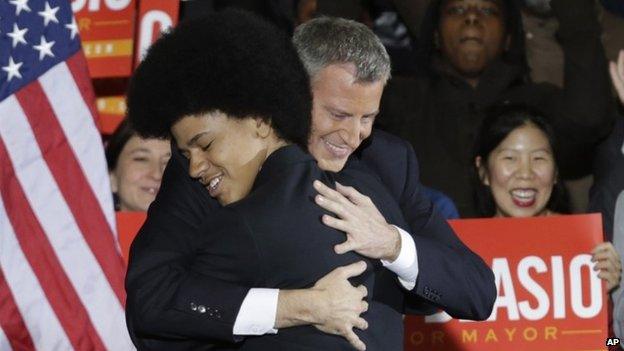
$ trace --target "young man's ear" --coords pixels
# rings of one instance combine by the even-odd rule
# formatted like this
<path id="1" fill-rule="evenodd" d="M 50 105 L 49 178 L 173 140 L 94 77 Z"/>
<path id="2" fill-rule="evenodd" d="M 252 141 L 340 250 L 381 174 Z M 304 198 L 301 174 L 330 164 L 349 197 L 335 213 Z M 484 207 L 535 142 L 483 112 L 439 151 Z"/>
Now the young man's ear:
<path id="1" fill-rule="evenodd" d="M 488 176 L 486 167 L 480 155 L 475 158 L 475 166 L 477 170 L 479 178 L 483 185 L 488 186 L 490 185 L 489 177 Z"/>
<path id="2" fill-rule="evenodd" d="M 256 116 L 253 120 L 255 124 L 256 132 L 257 136 L 261 138 L 267 138 L 271 133 L 272 129 L 270 123 L 269 123 L 263 119 Z"/>

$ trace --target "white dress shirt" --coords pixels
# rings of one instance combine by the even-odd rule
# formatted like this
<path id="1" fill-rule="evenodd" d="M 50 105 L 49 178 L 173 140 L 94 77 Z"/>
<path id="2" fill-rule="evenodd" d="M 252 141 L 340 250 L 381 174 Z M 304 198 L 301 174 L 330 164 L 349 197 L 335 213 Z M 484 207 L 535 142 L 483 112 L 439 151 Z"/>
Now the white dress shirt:
<path id="1" fill-rule="evenodd" d="M 233 334 L 242 336 L 247 335 L 256 335 L 273 334 L 277 333 L 277 329 L 274 328 L 277 310 L 279 289 L 254 288 L 250 289 L 243 302 L 234 324 L 233 330 Z M 392 262 L 381 260 L 384 267 L 396 273 L 399 281 L 405 289 L 410 290 L 414 289 L 418 273 L 418 267 L 417 252 L 414 240 L 409 233 L 398 227 L 394 226 L 399 231 L 401 243 L 401 247 L 400 252 L 396 260 Z"/>

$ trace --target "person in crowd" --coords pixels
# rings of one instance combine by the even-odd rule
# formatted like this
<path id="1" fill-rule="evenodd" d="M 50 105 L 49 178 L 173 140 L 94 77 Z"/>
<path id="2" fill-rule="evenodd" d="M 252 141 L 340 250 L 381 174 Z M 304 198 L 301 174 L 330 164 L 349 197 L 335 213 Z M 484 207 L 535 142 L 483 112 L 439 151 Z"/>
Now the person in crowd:
<path id="1" fill-rule="evenodd" d="M 476 192 L 474 198 L 481 217 L 527 217 L 556 215 L 566 212 L 565 191 L 559 178 L 559 171 L 554 132 L 544 116 L 534 109 L 524 106 L 507 106 L 494 108 L 484 120 L 476 141 L 474 162 L 476 175 L 474 179 Z M 599 271 L 598 276 L 606 282 L 607 291 L 611 291 L 620 284 L 621 268 L 620 257 L 611 242 L 605 242 L 596 246 L 592 252 L 595 269 Z"/>
<path id="2" fill-rule="evenodd" d="M 540 108 L 553 126 L 558 138 L 561 153 L 560 174 L 565 179 L 575 178 L 589 173 L 595 145 L 610 132 L 613 119 L 605 57 L 600 40 L 600 30 L 592 0 L 552 0 L 551 5 L 554 13 L 560 23 L 558 35 L 565 54 L 565 84 L 562 89 L 550 84 L 535 84 L 530 81 L 526 60 L 520 11 L 516 0 L 433 0 L 422 24 L 420 43 L 424 71 L 421 76 L 406 78 L 394 77 L 384 93 L 379 123 L 389 131 L 410 141 L 414 147 L 422 166 L 422 182 L 451 196 L 463 218 L 477 215 L 472 198 L 473 189 L 469 174 L 472 164 L 469 145 L 473 145 L 478 126 L 484 117 L 484 112 L 489 106 L 506 101 L 513 104 L 522 103 Z M 410 22 L 409 16 L 403 19 Z"/>
<path id="3" fill-rule="evenodd" d="M 624 188 L 624 148 L 624 120 L 623 116 L 624 106 L 620 102 L 616 121 L 612 132 L 606 140 L 600 144 L 596 151 L 596 158 L 594 164 L 594 181 L 590 193 L 590 197 L 589 210 L 593 212 L 600 212 L 603 217 L 603 221 L 607 238 L 612 239 L 614 232 L 613 227 L 616 198 Z M 620 101 L 624 101 L 624 51 L 622 50 L 615 61 L 610 63 L 610 72 L 614 88 Z"/>
<path id="4" fill-rule="evenodd" d="M 613 214 L 614 221 L 613 226 L 613 242 L 617 252 L 618 252 L 621 258 L 624 254 L 624 192 L 621 187 L 617 187 L 619 194 L 616 201 L 612 208 L 614 207 Z M 620 338 L 624 338 L 624 298 L 622 292 L 624 288 L 621 281 L 618 289 L 613 292 L 612 296 L 614 304 L 613 317 L 613 330 L 616 336 Z M 610 73 L 612 82 L 620 101 L 620 107 L 624 107 L 624 49 L 619 54 L 618 61 L 610 63 Z M 619 152 L 624 152 L 622 145 L 624 138 L 620 137 L 618 140 L 621 147 L 617 148 Z M 624 174 L 620 168 L 613 173 L 621 178 Z"/>
<path id="5" fill-rule="evenodd" d="M 351 187 L 336 186 L 336 191 L 318 182 L 314 185 L 320 196 L 311 196 L 327 213 L 322 218 L 325 225 L 345 232 L 348 241 L 328 247 L 323 255 L 357 253 L 377 264 L 389 248 L 399 249 L 399 256 L 377 274 L 372 299 L 398 312 L 430 313 L 439 308 L 458 318 L 485 319 L 490 314 L 496 295 L 492 272 L 480 258 L 463 245 L 423 193 L 418 178 L 418 165 L 412 148 L 404 141 L 372 128 L 383 88 L 390 72 L 389 59 L 379 40 L 364 26 L 352 21 L 320 17 L 296 29 L 294 43 L 311 80 L 313 99 L 311 129 L 307 147 L 321 169 L 341 173 L 362 170 L 364 174 L 355 178 L 360 182 L 371 176 L 382 182 L 401 211 L 411 235 L 390 226 L 371 201 L 370 194 L 363 195 Z M 136 344 L 153 346 L 164 338 L 204 340 L 208 343 L 229 343 L 273 337 L 249 338 L 273 332 L 292 334 L 286 328 L 304 325 L 312 326 L 323 332 L 343 336 L 359 350 L 366 347 L 352 329 L 361 325 L 360 319 L 362 295 L 347 279 L 361 271 L 354 265 L 337 268 L 304 289 L 268 289 L 262 285 L 234 283 L 189 270 L 195 251 L 194 245 L 158 245 L 159 255 L 144 254 L 160 240 L 174 240 L 193 235 L 219 206 L 211 196 L 220 193 L 213 187 L 227 185 L 227 180 L 203 178 L 209 189 L 189 177 L 198 168 L 175 151 L 165 172 L 161 189 L 131 250 L 127 280 L 129 329 Z M 212 86 L 209 82 L 220 82 L 210 91 L 219 92 L 228 87 L 231 79 L 268 72 L 259 86 L 244 86 L 227 96 L 235 111 L 250 112 L 244 104 L 269 102 L 278 111 L 293 98 L 291 63 L 281 50 L 260 50 L 255 43 L 267 44 L 264 37 L 238 35 L 231 39 L 232 26 L 246 22 L 237 21 L 220 23 L 222 30 L 208 26 L 189 37 L 201 53 L 208 48 L 217 55 L 226 55 L 235 49 L 237 60 L 248 59 L 231 78 L 209 79 L 200 74 L 206 60 L 193 69 L 201 71 L 187 76 L 181 89 L 173 89 L 166 83 L 166 94 L 175 91 L 174 101 L 184 95 L 181 105 L 197 92 Z M 133 118 L 134 109 L 150 108 L 150 103 L 165 99 L 135 99 L 132 92 L 142 91 L 132 82 L 129 97 L 129 117 Z M 295 218 L 307 204 L 289 206 L 287 216 Z M 230 38 L 228 45 L 209 43 L 208 38 Z M 400 339 L 401 327 L 386 332 Z M 150 128 L 150 118 L 146 118 L 138 129 Z M 148 87 L 160 87 L 144 74 Z M 404 274 L 418 277 L 415 281 L 403 279 Z M 226 74 L 209 66 L 211 74 Z M 307 223 L 301 228 L 310 229 L 319 227 Z M 185 154 L 189 155 L 188 145 L 181 145 Z M 267 169 L 268 158 L 259 176 Z M 158 73 L 150 78 L 163 79 Z"/>
<path id="6" fill-rule="evenodd" d="M 142 138 L 132 128 L 126 118 L 120 124 L 107 142 L 105 151 L 112 193 L 114 194 L 115 211 L 147 211 L 149 205 L 153 202 L 160 187 L 163 172 L 171 154 L 170 144 L 168 140 L 153 138 Z"/>
<path id="7" fill-rule="evenodd" d="M 620 256 L 624 255 L 624 190 L 618 195 L 615 207 L 614 222 L 613 226 L 614 230 L 613 242 L 616 250 Z M 613 331 L 616 337 L 621 339 L 624 338 L 624 296 L 621 295 L 624 288 L 621 281 L 618 288 L 612 292 L 613 308 Z"/>
<path id="8" fill-rule="evenodd" d="M 609 67 L 610 74 L 611 76 L 612 82 L 615 88 L 621 104 L 624 105 L 624 50 L 620 50 L 618 57 L 617 62 L 610 62 Z"/>
<path id="9" fill-rule="evenodd" d="M 423 194 L 428 197 L 436 208 L 441 214 L 445 219 L 460 219 L 459 213 L 454 203 L 449 197 L 442 193 L 434 189 L 423 186 Z"/>

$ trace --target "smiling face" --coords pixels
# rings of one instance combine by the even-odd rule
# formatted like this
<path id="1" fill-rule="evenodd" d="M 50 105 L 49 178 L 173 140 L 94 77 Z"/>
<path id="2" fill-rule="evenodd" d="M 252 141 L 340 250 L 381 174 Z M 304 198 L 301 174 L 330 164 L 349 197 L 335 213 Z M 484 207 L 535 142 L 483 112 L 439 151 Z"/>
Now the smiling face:
<path id="1" fill-rule="evenodd" d="M 442 3 L 440 10 L 440 21 L 437 35 L 440 42 L 440 49 L 443 57 L 457 73 L 466 78 L 477 78 L 490 62 L 500 56 L 508 39 L 506 39 L 503 7 L 500 0 L 449 0 Z"/>
<path id="2" fill-rule="evenodd" d="M 309 151 L 316 159 L 321 169 L 337 172 L 343 168 L 348 158 L 364 139 L 370 136 L 374 120 L 378 112 L 385 81 L 367 82 L 355 82 L 355 67 L 351 64 L 332 64 L 323 68 L 313 77 L 312 82 L 313 105 L 311 134 L 308 146 Z"/>
<path id="3" fill-rule="evenodd" d="M 116 168 L 109 173 L 111 184 L 112 192 L 118 194 L 120 211 L 146 211 L 158 192 L 163 172 L 171 154 L 169 141 L 157 139 L 144 139 L 134 135 L 127 141 L 118 157 Z"/>
<path id="4" fill-rule="evenodd" d="M 199 180 L 207 189 L 212 197 L 216 198 L 220 204 L 227 205 L 242 199 L 249 194 L 259 170 L 266 159 L 274 150 L 286 144 L 275 136 L 271 127 L 260 119 L 252 118 L 238 119 L 229 117 L 223 113 L 216 111 L 194 116 L 188 116 L 181 119 L 172 126 L 171 130 L 174 137 L 182 154 L 189 159 L 189 175 Z"/>
<path id="5" fill-rule="evenodd" d="M 557 176 L 555 163 L 551 146 L 546 135 L 533 124 L 524 124 L 511 132 L 489 155 L 486 167 L 479 157 L 476 161 L 483 184 L 490 187 L 496 206 L 496 217 L 530 217 L 548 214 L 546 206 L 550 198 Z"/>

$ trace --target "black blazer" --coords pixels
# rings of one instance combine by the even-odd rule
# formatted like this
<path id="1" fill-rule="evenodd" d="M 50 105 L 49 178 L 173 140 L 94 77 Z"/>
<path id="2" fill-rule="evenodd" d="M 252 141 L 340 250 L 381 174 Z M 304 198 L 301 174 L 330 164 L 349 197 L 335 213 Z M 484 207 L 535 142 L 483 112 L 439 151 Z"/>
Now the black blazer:
<path id="1" fill-rule="evenodd" d="M 134 342 L 139 347 L 154 348 L 153 342 L 164 339 L 203 340 L 207 343 L 221 341 L 232 342 L 244 339 L 232 335 L 232 329 L 241 304 L 249 288 L 258 286 L 243 284 L 200 274 L 192 270 L 194 254 L 198 249 L 190 238 L 199 230 L 203 219 L 210 215 L 218 206 L 201 185 L 187 177 L 186 163 L 174 149 L 174 155 L 166 169 L 158 196 L 150 208 L 147 220 L 132 246 L 126 285 L 128 295 L 127 310 L 127 323 Z M 413 150 L 405 141 L 376 130 L 369 142 L 355 155 L 341 174 L 352 168 L 363 169 L 383 182 L 390 194 L 399 205 L 407 221 L 407 230 L 411 232 L 417 246 L 419 271 L 416 287 L 408 293 L 398 285 L 393 274 L 384 269 L 378 274 L 373 299 L 393 308 L 410 313 L 430 313 L 441 307 L 456 318 L 483 319 L 489 317 L 496 295 L 492 272 L 478 256 L 465 247 L 420 191 L 417 163 Z M 189 296 L 214 312 L 201 314 L 190 309 Z"/>
<path id="2" fill-rule="evenodd" d="M 296 146 L 288 146 L 275 151 L 263 165 L 249 196 L 239 202 L 216 211 L 200 228 L 194 246 L 198 248 L 192 271 L 222 280 L 248 286 L 287 289 L 311 287 L 318 280 L 335 268 L 353 263 L 364 258 L 353 252 L 342 255 L 336 254 L 331 248 L 344 240 L 344 234 L 322 224 L 320 219 L 324 211 L 313 202 L 316 192 L 312 186 L 313 180 L 318 179 L 331 186 L 336 181 L 356 187 L 368 194 L 384 216 L 400 226 L 405 226 L 399 207 L 374 176 L 353 166 L 338 175 L 321 171 L 312 157 Z M 375 273 L 383 270 L 379 260 L 367 260 L 368 268 L 362 275 L 352 279 L 353 285 L 365 285 L 369 292 L 368 301 L 370 310 L 362 316 L 370 323 L 366 331 L 356 331 L 367 345 L 369 350 L 402 350 L 402 313 L 373 298 L 375 290 Z M 310 325 L 283 329 L 278 334 L 247 339 L 236 349 L 247 350 L 353 350 L 344 338 L 323 333 Z M 190 304 L 202 301 L 201 296 L 193 297 L 187 295 L 184 283 L 180 289 L 181 297 L 174 300 L 182 301 L 186 298 L 187 302 L 178 307 L 186 310 Z"/>

